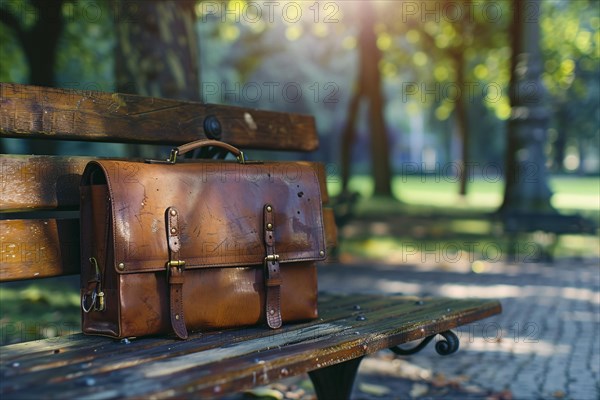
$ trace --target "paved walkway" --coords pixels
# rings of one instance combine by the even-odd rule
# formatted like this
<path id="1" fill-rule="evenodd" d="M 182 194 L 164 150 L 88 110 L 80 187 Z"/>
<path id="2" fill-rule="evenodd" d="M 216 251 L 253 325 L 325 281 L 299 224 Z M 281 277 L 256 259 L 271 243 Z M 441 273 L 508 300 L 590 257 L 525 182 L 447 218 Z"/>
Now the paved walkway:
<path id="1" fill-rule="evenodd" d="M 476 264 L 479 273 L 473 273 L 471 265 L 463 263 L 440 265 L 391 266 L 385 265 L 325 265 L 320 268 L 319 284 L 321 290 L 333 292 L 402 293 L 409 295 L 430 295 L 462 298 L 466 296 L 501 299 L 504 311 L 501 315 L 460 329 L 461 349 L 455 355 L 444 357 L 437 356 L 431 345 L 420 353 L 410 357 L 396 358 L 386 353 L 381 353 L 363 360 L 353 397 L 355 399 L 388 398 L 460 398 L 523 399 L 600 399 L 600 264 L 598 260 L 564 260 L 551 264 L 529 264 L 513 265 L 502 263 Z M 407 380 L 413 383 L 407 389 Z"/>

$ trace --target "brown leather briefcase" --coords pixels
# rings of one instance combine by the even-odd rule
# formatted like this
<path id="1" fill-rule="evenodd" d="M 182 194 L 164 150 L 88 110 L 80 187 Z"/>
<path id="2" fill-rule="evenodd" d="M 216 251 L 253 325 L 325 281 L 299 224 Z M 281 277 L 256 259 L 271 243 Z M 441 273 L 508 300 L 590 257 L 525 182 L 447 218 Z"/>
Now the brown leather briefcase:
<path id="1" fill-rule="evenodd" d="M 313 167 L 303 162 L 270 163 L 246 162 L 242 152 L 232 146 L 216 141 L 202 140 L 174 148 L 168 161 L 142 162 L 100 160 L 89 162 L 83 174 L 81 188 L 81 296 L 83 332 L 121 338 L 174 332 L 179 338 L 186 338 L 189 332 L 267 323 L 270 328 L 279 328 L 283 322 L 314 319 L 318 316 L 316 262 L 325 258 L 326 250 L 319 181 Z M 177 156 L 202 146 L 219 146 L 233 153 L 239 162 L 207 160 L 177 163 Z"/>

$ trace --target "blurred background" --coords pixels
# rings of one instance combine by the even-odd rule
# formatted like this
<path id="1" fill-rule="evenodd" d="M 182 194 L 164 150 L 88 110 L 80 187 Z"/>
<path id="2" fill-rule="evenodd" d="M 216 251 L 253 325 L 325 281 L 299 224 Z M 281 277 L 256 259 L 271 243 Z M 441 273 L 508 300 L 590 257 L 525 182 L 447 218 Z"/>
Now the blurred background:
<path id="1" fill-rule="evenodd" d="M 321 148 L 312 154 L 251 152 L 253 158 L 324 161 L 340 234 L 340 245 L 329 261 L 334 265 L 373 262 L 398 268 L 458 270 L 470 274 L 489 274 L 506 265 L 542 264 L 552 268 L 565 261 L 597 266 L 600 253 L 597 227 L 600 220 L 600 6 L 596 0 L 512 1 L 508 0 L 452 1 L 251 1 L 3 0 L 0 6 L 0 81 L 85 90 L 119 92 L 315 115 Z M 79 330 L 78 292 L 62 281 L 1 286 L 2 322 L 35 319 L 30 339 L 56 334 L 51 321 L 66 321 L 75 333 Z M 20 153 L 125 156 L 165 151 L 128 145 L 93 145 L 74 142 L 29 144 L 2 138 L 1 153 Z M 44 326 L 36 315 L 48 304 L 54 305 Z M 2 343 L 17 340 L 4 331 Z"/>

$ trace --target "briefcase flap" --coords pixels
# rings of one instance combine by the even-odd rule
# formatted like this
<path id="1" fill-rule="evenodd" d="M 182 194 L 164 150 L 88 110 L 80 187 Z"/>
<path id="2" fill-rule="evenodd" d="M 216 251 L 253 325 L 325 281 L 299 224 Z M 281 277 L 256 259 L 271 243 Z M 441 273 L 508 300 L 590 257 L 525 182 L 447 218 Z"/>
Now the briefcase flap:
<path id="1" fill-rule="evenodd" d="M 274 236 L 274 246 L 281 263 L 321 260 L 325 258 L 326 247 L 324 237 L 321 197 L 317 175 L 308 164 L 300 162 L 241 164 L 223 161 L 197 161 L 172 165 L 108 160 L 99 160 L 88 163 L 82 179 L 82 185 L 108 184 L 107 206 L 112 210 L 112 232 L 115 268 L 118 273 L 128 273 L 163 270 L 169 260 L 167 208 L 178 212 L 178 236 L 181 240 L 179 258 L 185 262 L 185 268 L 232 267 L 262 264 L 265 259 L 265 230 L 264 213 L 269 204 L 274 223 L 270 231 Z"/>

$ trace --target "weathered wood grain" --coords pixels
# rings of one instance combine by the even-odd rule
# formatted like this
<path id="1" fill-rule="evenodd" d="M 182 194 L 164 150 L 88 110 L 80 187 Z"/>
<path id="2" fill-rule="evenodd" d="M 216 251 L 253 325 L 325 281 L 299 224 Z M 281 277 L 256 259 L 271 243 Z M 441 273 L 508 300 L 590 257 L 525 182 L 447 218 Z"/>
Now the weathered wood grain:
<path id="1" fill-rule="evenodd" d="M 141 398 L 151 395 L 156 398 L 220 396 L 260 384 L 334 364 L 443 331 L 499 313 L 501 308 L 497 301 L 487 300 L 426 299 L 420 305 L 416 298 L 371 296 L 351 297 L 335 297 L 325 296 L 320 301 L 322 320 L 287 326 L 282 331 L 271 331 L 262 327 L 197 335 L 186 341 L 169 340 L 164 338 L 136 340 L 127 345 L 108 339 L 73 336 L 74 349 L 63 337 L 64 348 L 49 340 L 35 342 L 29 346 L 37 351 L 15 366 L 15 355 L 27 352 L 27 343 L 4 347 L 0 371 L 0 393 L 4 396 L 41 396 L 45 398 L 71 397 L 86 398 L 102 394 L 102 398 L 132 397 Z M 361 310 L 356 310 L 352 304 L 360 300 Z M 366 316 L 365 320 L 356 321 L 357 313 Z M 89 346 L 81 347 L 88 340 Z"/>
<path id="2" fill-rule="evenodd" d="M 20 343 L 2 347 L 2 360 L 8 363 L 12 361 L 18 361 L 22 372 L 40 371 L 47 368 L 44 366 L 40 366 L 37 361 L 40 357 L 52 354 L 53 358 L 64 364 L 76 364 L 89 358 L 91 353 L 97 353 L 98 346 L 104 346 L 102 352 L 103 356 L 143 351 L 167 344 L 179 343 L 168 337 L 154 338 L 142 338 L 132 341 L 126 346 L 111 346 L 118 341 L 108 341 L 97 336 L 88 336 L 80 334 L 57 337 L 50 341 L 39 340 Z M 319 293 L 319 303 L 327 303 L 327 307 L 320 310 L 318 321 L 325 322 L 341 318 L 347 315 L 349 310 L 353 310 L 354 305 L 360 304 L 370 310 L 378 309 L 386 306 L 388 300 L 383 297 L 375 298 L 371 295 L 335 296 L 324 293 Z M 208 349 L 221 346 L 223 342 L 232 343 L 249 338 L 255 338 L 271 336 L 274 332 L 260 327 L 247 327 L 233 330 L 216 331 L 200 333 L 191 333 L 191 338 L 198 338 L 202 335 L 202 342 L 198 343 L 199 349 Z M 287 324 L 275 333 L 283 333 L 299 328 L 304 324 Z M 313 320 L 305 324 L 314 324 Z"/>
<path id="3" fill-rule="evenodd" d="M 129 142 L 155 144 L 180 144 L 208 137 L 203 127 L 205 118 L 212 115 L 217 117 L 221 125 L 222 132 L 220 140 L 244 148 L 283 150 L 312 151 L 318 147 L 318 138 L 313 117 L 299 114 L 282 113 L 230 106 L 180 101 L 124 94 L 62 89 L 5 83 L 0 83 L 0 136 L 27 138 L 54 138 L 58 139 L 115 142 Z"/>
<path id="4" fill-rule="evenodd" d="M 8 219 L 0 221 L 0 282 L 27 279 L 74 274 L 79 273 L 79 221 L 75 219 L 34 219 L 28 220 Z"/>
<path id="5" fill-rule="evenodd" d="M 91 157 L 32 156 L 28 155 L 0 155 L 1 169 L 0 209 L 5 212 L 10 212 L 37 209 L 79 209 L 79 185 L 82 173 L 87 163 L 94 158 Z"/>

